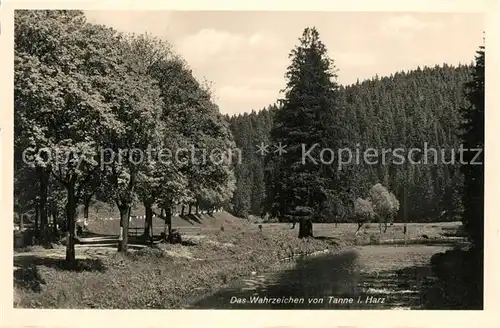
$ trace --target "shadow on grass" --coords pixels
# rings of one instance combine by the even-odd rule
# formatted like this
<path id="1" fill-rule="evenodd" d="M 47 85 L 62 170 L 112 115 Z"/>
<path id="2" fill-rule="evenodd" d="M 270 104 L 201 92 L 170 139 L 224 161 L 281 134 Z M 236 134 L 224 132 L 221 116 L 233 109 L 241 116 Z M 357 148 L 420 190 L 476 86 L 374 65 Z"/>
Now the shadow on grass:
<path id="1" fill-rule="evenodd" d="M 440 235 L 444 237 L 459 237 L 466 238 L 467 236 L 467 234 L 465 232 L 461 231 L 456 231 L 452 232 L 441 232 Z"/>
<path id="2" fill-rule="evenodd" d="M 336 244 L 338 244 L 341 239 L 337 237 L 333 236 L 314 236 L 313 238 L 317 240 L 327 241 L 332 242 Z"/>
<path id="3" fill-rule="evenodd" d="M 86 231 L 78 237 L 85 238 L 93 238 L 97 237 L 110 238 L 116 238 L 119 236 L 116 234 L 106 234 L 98 233 L 90 231 Z"/>
<path id="4" fill-rule="evenodd" d="M 200 215 L 192 214 L 187 214 L 183 215 L 179 215 L 179 217 L 192 225 L 196 224 L 194 223 L 198 223 L 201 224 L 202 223 L 200 219 Z"/>
<path id="5" fill-rule="evenodd" d="M 46 281 L 42 278 L 39 272 L 38 267 L 34 265 L 19 268 L 14 271 L 14 286 L 24 289 L 30 290 L 37 293 L 41 292 L 41 285 L 45 285 Z"/>
<path id="6" fill-rule="evenodd" d="M 333 240 L 339 240 L 339 238 L 338 237 L 328 236 L 313 236 L 315 237 L 311 237 L 317 240 L 328 240 L 326 241 Z"/>
<path id="7" fill-rule="evenodd" d="M 118 236 L 116 235 L 87 234 L 89 235 L 82 235 L 78 243 L 82 245 L 88 246 L 97 245 L 95 246 L 106 245 L 116 245 L 118 242 Z M 128 242 L 130 247 L 134 248 L 134 245 L 140 245 L 147 246 L 151 245 L 151 240 L 143 235 L 128 235 Z M 152 243 L 155 244 L 159 243 L 162 239 L 161 235 L 155 235 L 152 239 Z M 89 240 L 91 238 L 95 238 L 97 239 Z"/>
<path id="8" fill-rule="evenodd" d="M 25 256 L 18 256 L 14 258 L 14 266 L 18 267 L 14 272 L 14 286 L 24 289 L 30 290 L 37 293 L 41 292 L 41 286 L 46 284 L 46 282 L 41 275 L 38 267 L 43 266 L 63 271 L 80 272 L 88 271 L 93 272 L 102 272 L 106 271 L 106 268 L 100 259 L 77 259 L 75 265 L 70 268 L 64 259 L 53 258 L 30 255 Z"/>
<path id="9" fill-rule="evenodd" d="M 90 271 L 94 271 L 103 272 L 107 269 L 104 264 L 100 259 L 77 259 L 74 266 L 70 267 L 65 260 L 66 259 L 58 258 L 45 257 L 33 255 L 27 255 L 23 256 L 18 256 L 14 257 L 14 265 L 19 267 L 24 268 L 36 266 L 43 266 L 60 270 L 77 272 Z"/>
<path id="10" fill-rule="evenodd" d="M 182 240 L 180 244 L 183 246 L 194 246 L 198 245 L 198 244 L 190 240 Z"/>

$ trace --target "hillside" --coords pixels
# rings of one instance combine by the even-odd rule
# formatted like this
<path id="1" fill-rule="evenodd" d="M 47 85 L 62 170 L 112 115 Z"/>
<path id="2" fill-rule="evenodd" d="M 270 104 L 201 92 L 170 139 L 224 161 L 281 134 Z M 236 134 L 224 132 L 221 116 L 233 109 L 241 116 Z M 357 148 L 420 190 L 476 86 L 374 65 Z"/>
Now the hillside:
<path id="1" fill-rule="evenodd" d="M 177 215 L 172 218 L 172 225 L 173 229 L 177 229 L 182 233 L 195 234 L 202 229 L 205 230 L 220 230 L 221 226 L 226 230 L 232 230 L 246 226 L 250 224 L 247 220 L 236 217 L 226 212 L 218 212 L 211 214 L 187 215 L 181 216 Z M 120 225 L 119 216 L 114 216 L 102 218 L 90 216 L 89 221 L 89 231 L 94 234 L 113 235 L 118 235 Z M 137 227 L 140 234 L 145 223 L 143 218 L 139 216 L 130 220 L 130 227 L 133 232 Z M 158 235 L 163 231 L 165 224 L 163 220 L 155 216 L 153 219 L 153 234 Z"/>
<path id="2" fill-rule="evenodd" d="M 459 132 L 462 119 L 460 109 L 465 107 L 464 84 L 471 79 L 472 67 L 467 65 L 453 66 L 445 64 L 441 66 L 419 68 L 404 72 L 396 72 L 388 76 L 375 78 L 340 87 L 337 94 L 338 106 L 334 110 L 342 123 L 342 128 L 334 128 L 349 131 L 342 148 L 349 148 L 354 156 L 358 150 L 361 154 L 368 149 L 378 150 L 378 158 L 376 164 L 362 163 L 341 168 L 345 176 L 342 180 L 346 187 L 338 187 L 332 216 L 339 222 L 349 222 L 352 215 L 352 201 L 358 197 L 365 197 L 368 190 L 377 183 L 381 183 L 396 195 L 401 204 L 396 221 L 424 222 L 455 221 L 461 208 L 460 193 L 463 180 L 458 163 L 450 161 L 460 144 Z M 265 143 L 274 148 L 271 133 L 274 116 L 280 107 L 273 105 L 261 110 L 227 117 L 237 146 L 245 155 L 243 163 L 235 168 L 237 187 L 232 202 L 232 206 L 236 215 L 245 217 L 250 214 L 260 216 L 263 211 L 272 206 L 266 198 L 266 168 L 263 157 L 255 151 L 258 144 Z M 384 149 L 404 149 L 404 156 L 409 158 L 406 154 L 409 150 L 418 149 L 423 153 L 427 148 L 432 157 L 432 148 L 437 149 L 438 159 L 431 157 L 423 159 L 425 165 L 399 165 L 394 155 L 381 156 Z M 413 154 L 411 160 L 420 161 L 423 155 Z M 337 162 L 333 162 L 332 169 L 338 170 Z M 329 148 L 336 150 L 341 149 L 327 144 Z M 332 122 L 331 126 L 338 126 L 338 122 Z M 404 198 L 405 189 L 407 194 L 406 204 Z M 327 140 L 333 144 L 338 140 Z"/>

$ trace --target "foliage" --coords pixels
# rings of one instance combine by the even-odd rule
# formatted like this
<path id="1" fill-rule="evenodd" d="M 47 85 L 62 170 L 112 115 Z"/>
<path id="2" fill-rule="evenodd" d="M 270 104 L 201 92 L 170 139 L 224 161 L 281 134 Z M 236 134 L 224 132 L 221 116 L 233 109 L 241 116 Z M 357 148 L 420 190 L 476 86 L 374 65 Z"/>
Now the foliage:
<path id="1" fill-rule="evenodd" d="M 390 192 L 382 185 L 378 183 L 371 188 L 369 192 L 369 200 L 373 206 L 374 212 L 385 221 L 393 219 L 399 209 L 399 202 L 396 198 L 395 195 Z"/>
<path id="2" fill-rule="evenodd" d="M 120 249 L 126 251 L 128 220 L 132 204 L 139 199 L 167 207 L 180 202 L 203 201 L 210 207 L 227 204 L 235 187 L 233 169 L 229 160 L 190 163 L 186 162 L 158 161 L 158 152 L 149 158 L 148 150 L 168 148 L 173 151 L 190 146 L 209 151 L 220 149 L 227 150 L 234 146 L 228 124 L 224 121 L 212 99 L 210 90 L 195 79 L 184 61 L 172 51 L 170 44 L 147 35 L 125 35 L 107 27 L 88 23 L 82 11 L 46 10 L 15 11 L 15 164 L 16 209 L 22 211 L 37 208 L 36 222 L 46 227 L 49 207 L 60 204 L 48 196 L 49 185 L 55 192 L 58 183 L 66 189 L 65 212 L 71 241 L 77 205 L 82 201 L 86 206 L 94 196 L 102 202 L 114 202 L 120 211 L 124 237 L 120 244 Z M 21 186 L 27 179 L 36 180 L 37 192 L 31 192 Z M 68 260 L 74 262 L 74 243 L 68 242 Z M 29 163 L 22 158 L 23 151 L 28 148 L 34 152 Z"/>
<path id="3" fill-rule="evenodd" d="M 287 82 L 284 99 L 280 100 L 280 105 L 274 114 L 271 135 L 272 142 L 276 145 L 286 145 L 286 152 L 281 156 L 270 154 L 270 167 L 273 171 L 267 182 L 266 198 L 270 209 L 279 209 L 280 215 L 289 218 L 290 220 L 319 218 L 323 218 L 329 194 L 333 187 L 333 177 L 324 165 L 312 163 L 308 161 L 303 162 L 301 153 L 303 145 L 310 147 L 316 144 L 325 145 L 324 140 L 329 134 L 329 128 L 325 125 L 329 118 L 334 116 L 337 84 L 336 85 L 333 61 L 328 58 L 326 48 L 320 40 L 318 31 L 314 28 L 306 28 L 299 40 L 299 44 L 290 53 L 291 62 L 286 73 Z M 314 155 L 318 155 L 317 150 Z"/>
<path id="4" fill-rule="evenodd" d="M 485 112 L 484 87 L 485 54 L 484 47 L 481 47 L 477 53 L 476 61 L 471 80 L 467 83 L 465 93 L 467 100 L 467 105 L 463 107 L 462 139 L 464 148 L 472 150 L 464 153 L 463 156 L 464 161 L 469 164 L 462 165 L 461 170 L 464 176 L 463 201 L 464 208 L 463 219 L 464 226 L 470 237 L 478 249 L 482 249 L 484 241 L 484 138 L 485 134 L 484 129 Z"/>
<path id="5" fill-rule="evenodd" d="M 374 209 L 372 203 L 368 200 L 363 199 L 361 198 L 357 198 L 354 204 L 354 212 L 357 218 L 358 222 L 371 222 L 375 216 L 375 214 Z"/>

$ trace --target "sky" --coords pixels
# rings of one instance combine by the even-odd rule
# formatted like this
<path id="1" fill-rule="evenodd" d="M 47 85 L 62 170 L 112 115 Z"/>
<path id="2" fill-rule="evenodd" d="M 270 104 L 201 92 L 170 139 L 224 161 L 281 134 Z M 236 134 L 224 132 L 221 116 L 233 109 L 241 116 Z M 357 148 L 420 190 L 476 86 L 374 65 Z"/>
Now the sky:
<path id="1" fill-rule="evenodd" d="M 284 75 L 290 62 L 288 55 L 298 41 L 305 27 L 316 27 L 338 71 L 338 83 L 345 85 L 377 76 L 385 76 L 398 71 L 414 69 L 418 66 L 433 66 L 445 63 L 453 65 L 468 64 L 474 60 L 475 52 L 483 42 L 484 17 L 477 13 L 367 12 L 317 12 L 179 11 L 85 11 L 89 22 L 107 25 L 123 32 L 148 33 L 170 42 L 176 52 L 186 59 L 194 74 L 200 81 L 205 79 L 211 82 L 217 104 L 223 114 L 234 114 L 261 109 L 274 102 L 281 96 L 280 91 L 285 85 Z"/>

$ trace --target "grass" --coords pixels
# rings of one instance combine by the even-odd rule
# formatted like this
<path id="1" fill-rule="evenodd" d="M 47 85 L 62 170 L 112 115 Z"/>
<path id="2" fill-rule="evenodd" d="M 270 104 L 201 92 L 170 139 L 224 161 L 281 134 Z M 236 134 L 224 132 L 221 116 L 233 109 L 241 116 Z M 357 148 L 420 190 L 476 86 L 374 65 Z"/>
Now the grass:
<path id="1" fill-rule="evenodd" d="M 36 274 L 24 275 L 19 273 L 15 275 L 15 306 L 31 308 L 100 308 L 104 309 L 163 308 L 182 308 L 192 299 L 204 294 L 213 292 L 236 278 L 248 275 L 253 271 L 264 271 L 276 265 L 280 258 L 289 257 L 293 254 L 307 253 L 328 248 L 335 249 L 341 247 L 332 240 L 300 240 L 289 231 L 267 231 L 249 230 L 246 226 L 229 230 L 213 232 L 207 231 L 204 238 L 192 238 L 191 246 L 175 245 L 162 245 L 155 249 L 144 249 L 126 255 L 118 254 L 109 255 L 98 259 L 99 263 L 86 270 L 67 271 L 53 260 L 43 259 L 33 262 L 21 263 L 18 256 L 15 261 L 21 271 L 35 270 Z M 91 260 L 80 260 L 83 264 Z"/>
<path id="2" fill-rule="evenodd" d="M 212 216 L 205 215 L 197 217 L 197 221 L 176 218 L 172 224 L 183 233 L 184 244 L 170 245 L 161 244 L 153 248 L 147 248 L 120 255 L 111 247 L 104 253 L 105 247 L 84 247 L 78 244 L 77 255 L 80 259 L 78 270 L 69 271 L 61 264 L 65 249 L 49 249 L 33 248 L 24 253 L 15 255 L 14 263 L 18 267 L 14 274 L 14 306 L 28 308 L 90 308 L 113 309 L 186 308 L 191 301 L 203 295 L 210 294 L 239 278 L 247 276 L 254 271 L 261 273 L 279 267 L 280 260 L 325 249 L 339 249 L 347 245 L 362 244 L 388 239 L 402 238 L 402 225 L 394 224 L 380 239 L 377 224 L 367 226 L 358 236 L 354 236 L 357 226 L 353 224 L 314 224 L 314 234 L 316 238 L 303 240 L 297 239 L 298 229 L 290 229 L 291 225 L 278 223 L 264 224 L 262 233 L 255 224 L 233 217 L 226 213 L 217 213 Z M 437 237 L 447 231 L 458 228 L 457 224 L 446 223 L 442 224 L 409 224 L 408 236 L 415 239 L 424 234 Z M 90 230 L 97 234 L 117 235 L 119 227 L 118 220 L 99 221 L 94 219 L 90 224 Z M 155 221 L 155 231 L 163 231 L 163 222 Z M 133 220 L 130 226 L 142 226 L 143 222 Z M 225 227 L 224 231 L 219 230 L 221 225 Z"/>
<path id="3" fill-rule="evenodd" d="M 223 212 L 210 215 L 204 214 L 196 215 L 174 216 L 172 219 L 172 224 L 173 228 L 178 229 L 181 233 L 190 234 L 195 234 L 201 231 L 218 231 L 222 225 L 227 229 L 232 229 L 245 226 L 250 226 L 249 222 L 243 219 L 236 218 L 228 213 Z M 89 221 L 89 230 L 98 235 L 118 235 L 120 224 L 119 216 L 114 216 L 114 220 L 102 220 L 98 218 L 91 218 Z M 157 217 L 153 217 L 153 233 L 159 235 L 164 229 L 165 224 L 163 220 Z M 132 228 L 144 228 L 144 219 L 131 218 L 129 225 Z"/>
<path id="4" fill-rule="evenodd" d="M 351 223 L 340 223 L 336 226 L 330 223 L 317 223 L 313 225 L 313 231 L 315 236 L 331 238 L 336 238 L 343 241 L 344 243 L 361 245 L 366 244 L 404 244 L 406 239 L 407 244 L 421 244 L 446 243 L 448 237 L 455 237 L 461 230 L 461 222 L 441 222 L 439 223 L 408 223 L 406 237 L 404 234 L 404 225 L 401 223 L 396 223 L 392 226 L 388 227 L 385 233 L 380 234 L 378 223 L 373 223 L 364 225 L 356 237 L 357 224 Z M 291 225 L 282 223 L 270 223 L 268 224 L 263 224 L 265 230 L 285 230 L 290 229 Z M 297 227 L 296 230 L 291 230 L 295 233 L 299 233 Z"/>

